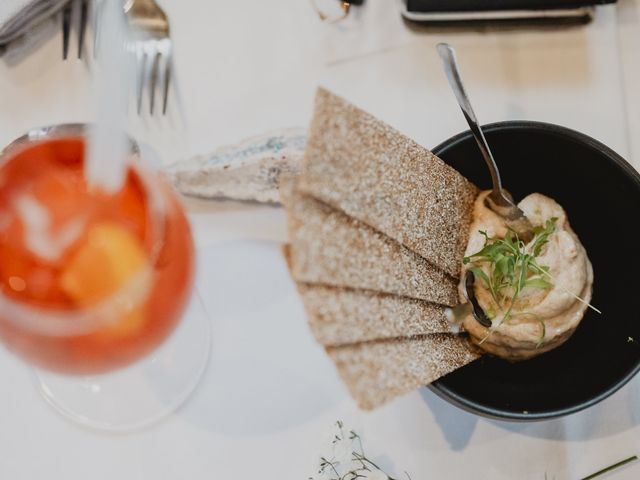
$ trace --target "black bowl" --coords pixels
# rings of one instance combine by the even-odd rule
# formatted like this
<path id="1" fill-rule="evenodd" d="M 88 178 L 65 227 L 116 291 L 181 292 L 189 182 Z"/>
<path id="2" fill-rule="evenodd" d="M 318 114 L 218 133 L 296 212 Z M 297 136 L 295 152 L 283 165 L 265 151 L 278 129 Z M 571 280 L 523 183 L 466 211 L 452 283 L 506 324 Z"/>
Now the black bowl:
<path id="1" fill-rule="evenodd" d="M 524 421 L 549 419 L 573 413 L 598 403 L 626 384 L 640 369 L 640 175 L 620 156 L 604 145 L 585 135 L 560 126 L 536 122 L 497 122 L 483 128 L 501 172 L 504 184 L 518 201 L 531 192 L 539 192 L 555 199 L 566 209 L 569 221 L 584 245 L 594 268 L 594 289 L 592 303 L 602 311 L 601 316 L 590 309 L 570 340 L 558 348 L 531 360 L 515 363 L 487 356 L 433 383 L 431 389 L 448 401 L 468 411 L 493 418 Z M 471 134 L 466 131 L 440 144 L 432 151 L 484 190 L 491 187 L 488 171 Z"/>

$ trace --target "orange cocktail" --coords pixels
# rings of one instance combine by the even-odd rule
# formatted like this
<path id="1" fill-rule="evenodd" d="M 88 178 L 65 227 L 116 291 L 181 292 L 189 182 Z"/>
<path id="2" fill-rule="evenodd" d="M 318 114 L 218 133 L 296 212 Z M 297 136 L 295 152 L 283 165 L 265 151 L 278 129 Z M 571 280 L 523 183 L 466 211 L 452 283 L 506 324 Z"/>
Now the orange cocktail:
<path id="1" fill-rule="evenodd" d="M 189 225 L 179 204 L 171 189 L 158 175 L 133 164 L 128 167 L 124 187 L 114 194 L 87 184 L 84 174 L 85 158 L 85 138 L 77 136 L 42 141 L 28 144 L 9 156 L 0 167 L 0 335 L 9 348 L 33 364 L 57 372 L 78 374 L 101 373 L 128 365 L 152 351 L 171 333 L 182 314 L 191 292 L 194 250 Z"/>

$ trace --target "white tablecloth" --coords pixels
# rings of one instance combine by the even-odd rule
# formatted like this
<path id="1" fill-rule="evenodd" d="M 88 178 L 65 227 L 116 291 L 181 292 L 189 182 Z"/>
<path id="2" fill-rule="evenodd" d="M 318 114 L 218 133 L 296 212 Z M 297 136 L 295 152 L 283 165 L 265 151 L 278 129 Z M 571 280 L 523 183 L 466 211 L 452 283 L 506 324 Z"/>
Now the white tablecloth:
<path id="1" fill-rule="evenodd" d="M 278 250 L 285 235 L 285 219 L 279 208 L 189 202 L 200 257 L 198 279 L 214 329 L 213 355 L 202 383 L 191 400 L 170 418 L 145 431 L 123 435 L 107 435 L 78 428 L 51 411 L 35 391 L 29 369 L 1 348 L 0 353 L 0 478 L 14 480 L 48 478 L 89 479 L 304 479 L 313 473 L 312 461 L 329 426 L 339 418 L 360 429 L 368 454 L 400 478 L 406 469 L 414 480 L 443 478 L 518 479 L 575 479 L 640 451 L 640 377 L 598 406 L 563 419 L 533 424 L 514 424 L 487 420 L 463 412 L 422 389 L 369 414 L 358 411 L 338 379 L 333 366 L 313 340 L 305 324 L 305 316 Z M 552 32 L 508 32 L 429 34 L 407 31 L 390 0 L 370 0 L 351 26 L 322 26 L 305 0 L 227 2 L 220 0 L 164 1 L 172 22 L 179 100 L 173 97 L 169 118 L 132 118 L 131 133 L 160 153 L 167 163 L 276 128 L 308 124 L 314 90 L 319 81 L 430 147 L 466 127 L 446 85 L 433 46 L 443 38 L 457 46 L 467 86 L 482 122 L 526 118 L 559 123 L 594 136 L 640 166 L 640 97 L 637 86 L 640 75 L 640 1 L 622 0 L 619 6 L 599 7 L 596 21 L 590 26 Z M 0 144 L 5 144 L 29 128 L 59 122 L 92 119 L 90 60 L 62 62 L 60 32 L 25 60 L 0 65 Z M 640 477 L 640 465 L 632 465 L 609 478 L 632 479 Z"/>

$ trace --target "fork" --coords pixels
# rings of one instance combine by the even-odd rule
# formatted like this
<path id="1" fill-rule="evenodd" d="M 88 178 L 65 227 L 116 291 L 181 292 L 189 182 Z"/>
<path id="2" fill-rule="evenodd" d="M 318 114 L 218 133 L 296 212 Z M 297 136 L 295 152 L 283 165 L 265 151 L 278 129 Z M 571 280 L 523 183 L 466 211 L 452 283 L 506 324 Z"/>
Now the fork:
<path id="1" fill-rule="evenodd" d="M 89 10 L 89 0 L 70 0 L 62 10 L 63 49 L 63 60 L 68 59 L 71 27 L 74 9 L 79 8 L 80 23 L 78 33 L 78 43 L 77 58 L 81 59 L 82 57 Z"/>
<path id="2" fill-rule="evenodd" d="M 163 73 L 161 82 L 163 94 L 162 107 L 162 115 L 166 114 L 170 82 L 171 70 L 172 45 L 170 37 L 170 30 L 167 15 L 154 0 L 127 0 L 124 7 L 134 39 L 133 45 L 138 63 L 137 110 L 141 115 L 145 85 L 148 76 L 149 102 L 150 114 L 154 115 L 155 103 L 155 96 L 161 69 Z M 147 65 L 151 61 L 150 69 L 147 75 Z"/>

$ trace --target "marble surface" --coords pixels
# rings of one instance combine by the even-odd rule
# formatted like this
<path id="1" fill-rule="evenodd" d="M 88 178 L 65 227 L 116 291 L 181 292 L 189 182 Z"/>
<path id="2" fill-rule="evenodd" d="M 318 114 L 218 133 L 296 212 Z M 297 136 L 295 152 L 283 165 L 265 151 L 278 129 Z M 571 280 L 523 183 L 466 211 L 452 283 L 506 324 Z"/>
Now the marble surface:
<path id="1" fill-rule="evenodd" d="M 199 252 L 198 285 L 213 323 L 214 347 L 205 378 L 191 400 L 175 414 L 145 431 L 113 436 L 79 428 L 55 414 L 37 394 L 30 369 L 0 348 L 0 375 L 4 385 L 0 399 L 0 477 L 15 480 L 44 478 L 99 479 L 247 478 L 304 479 L 313 473 L 313 460 L 331 423 L 340 418 L 360 430 L 368 453 L 398 478 L 407 470 L 413 478 L 545 479 L 575 479 L 640 451 L 640 377 L 594 408 L 562 419 L 534 424 L 517 424 L 487 420 L 458 410 L 424 388 L 371 413 L 358 412 L 321 348 L 315 344 L 306 326 L 303 310 L 278 250 L 285 237 L 284 215 L 275 207 L 189 201 L 188 205 Z M 429 147 L 466 128 L 439 66 L 433 45 L 445 39 L 457 47 L 468 89 L 480 118 L 485 123 L 507 119 L 529 119 L 558 123 L 594 136 L 640 167 L 640 55 L 640 0 L 621 0 L 618 5 L 599 8 L 595 22 L 585 27 L 552 31 L 425 32 L 409 30 L 400 19 L 393 1 L 369 1 L 348 25 L 322 26 L 306 1 L 286 0 L 234 2 L 187 0 L 166 3 L 175 42 L 176 85 L 168 118 L 132 117 L 128 129 L 169 163 L 276 128 L 307 125 L 314 92 L 320 82 Z M 33 126 L 69 121 L 88 121 L 93 115 L 91 60 L 61 62 L 61 33 L 54 28 L 26 58 L 10 57 L 0 61 L 0 144 L 5 144 Z M 608 478 L 633 479 L 640 475 L 640 465 L 631 465 Z"/>

